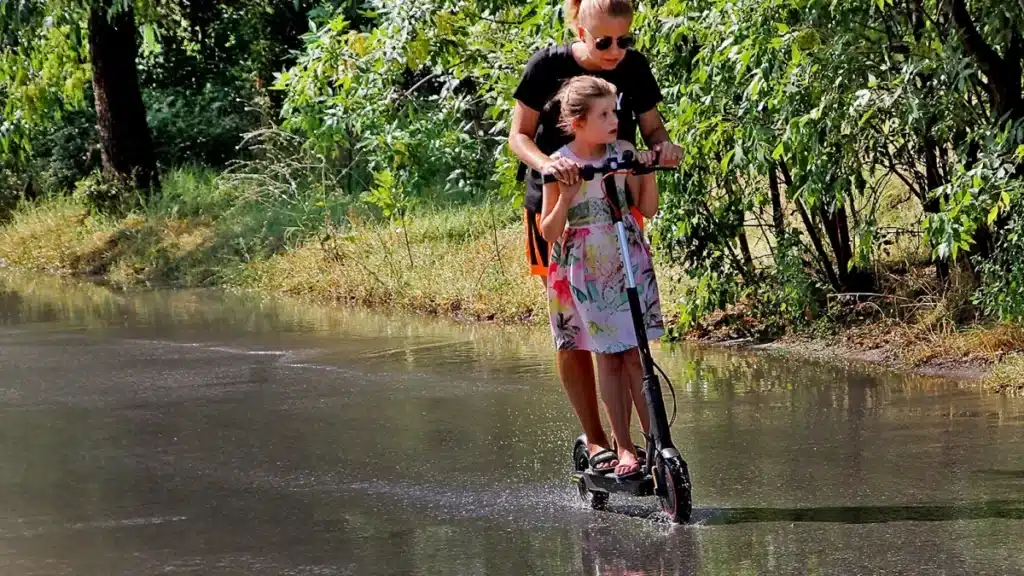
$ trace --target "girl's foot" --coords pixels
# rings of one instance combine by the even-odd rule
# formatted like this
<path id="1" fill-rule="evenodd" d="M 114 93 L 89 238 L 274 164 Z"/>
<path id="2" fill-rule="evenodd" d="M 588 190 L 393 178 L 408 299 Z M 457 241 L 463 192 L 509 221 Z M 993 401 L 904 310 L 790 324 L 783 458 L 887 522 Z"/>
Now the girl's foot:
<path id="1" fill-rule="evenodd" d="M 590 447 L 589 465 L 592 471 L 599 474 L 606 474 L 613 471 L 618 463 L 615 453 L 611 450 L 595 445 Z"/>
<path id="2" fill-rule="evenodd" d="M 638 474 L 640 471 L 640 464 L 635 454 L 632 452 L 625 450 L 619 452 L 618 464 L 615 468 L 616 475 L 619 477 L 629 477 Z"/>

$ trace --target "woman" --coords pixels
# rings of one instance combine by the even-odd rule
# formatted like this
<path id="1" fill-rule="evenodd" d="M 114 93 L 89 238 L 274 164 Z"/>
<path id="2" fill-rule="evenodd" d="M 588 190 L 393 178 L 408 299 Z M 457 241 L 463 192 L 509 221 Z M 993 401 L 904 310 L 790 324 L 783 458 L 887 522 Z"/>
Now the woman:
<path id="1" fill-rule="evenodd" d="M 514 95 L 516 99 L 509 139 L 510 147 L 523 163 L 519 176 L 526 181 L 526 232 L 527 252 L 532 274 L 546 279 L 548 267 L 548 246 L 540 233 L 539 220 L 543 192 L 542 175 L 551 174 L 570 187 L 579 180 L 579 165 L 567 158 L 552 159 L 551 155 L 572 139 L 558 127 L 560 113 L 558 103 L 550 101 L 568 79 L 582 75 L 596 76 L 614 84 L 617 94 L 618 137 L 635 145 L 637 127 L 649 148 L 659 153 L 661 166 L 677 166 L 681 158 L 682 149 L 671 143 L 657 108 L 662 96 L 646 57 L 631 48 L 632 5 L 628 0 L 567 0 L 565 8 L 567 23 L 576 32 L 578 40 L 565 45 L 555 45 L 540 50 L 532 56 Z M 593 360 L 589 351 L 561 350 L 556 353 L 560 379 L 587 437 L 591 468 L 596 472 L 627 475 L 636 470 L 638 462 L 633 446 L 618 446 L 618 454 L 612 452 L 599 416 Z M 620 413 L 620 398 L 605 398 L 606 411 Z"/>

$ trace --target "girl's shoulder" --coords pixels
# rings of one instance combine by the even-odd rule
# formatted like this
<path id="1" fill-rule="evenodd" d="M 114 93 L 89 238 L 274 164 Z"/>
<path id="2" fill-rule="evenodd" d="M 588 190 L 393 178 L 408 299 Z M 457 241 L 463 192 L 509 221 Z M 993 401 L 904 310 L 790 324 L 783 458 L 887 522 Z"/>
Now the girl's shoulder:
<path id="1" fill-rule="evenodd" d="M 628 141 L 619 139 L 615 143 L 615 150 L 620 154 L 625 151 L 637 152 L 634 145 Z"/>

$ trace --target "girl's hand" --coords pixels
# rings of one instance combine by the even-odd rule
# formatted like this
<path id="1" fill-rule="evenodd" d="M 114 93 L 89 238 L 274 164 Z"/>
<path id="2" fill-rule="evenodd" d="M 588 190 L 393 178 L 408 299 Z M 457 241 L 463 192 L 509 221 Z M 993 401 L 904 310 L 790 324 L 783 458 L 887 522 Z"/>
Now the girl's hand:
<path id="1" fill-rule="evenodd" d="M 561 182 L 567 186 L 577 185 L 580 181 L 579 166 L 574 162 L 567 158 L 561 157 L 552 160 L 541 169 L 542 175 L 553 175 Z"/>
<path id="2" fill-rule="evenodd" d="M 659 165 L 662 167 L 674 167 L 678 166 L 682 158 L 682 148 L 668 141 L 664 141 L 654 145 L 652 149 L 660 154 L 659 159 Z"/>
<path id="3" fill-rule="evenodd" d="M 635 160 L 637 163 L 647 167 L 653 167 L 658 160 L 658 153 L 653 150 L 639 150 L 635 152 Z"/>

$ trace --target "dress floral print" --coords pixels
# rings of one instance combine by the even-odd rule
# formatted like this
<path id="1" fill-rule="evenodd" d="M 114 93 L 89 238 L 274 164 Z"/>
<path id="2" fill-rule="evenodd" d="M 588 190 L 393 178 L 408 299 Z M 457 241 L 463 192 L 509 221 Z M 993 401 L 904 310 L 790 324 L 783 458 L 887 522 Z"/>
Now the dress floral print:
<path id="1" fill-rule="evenodd" d="M 555 344 L 558 350 L 585 350 L 605 354 L 622 352 L 637 346 L 626 290 L 626 282 L 611 210 L 602 192 L 600 178 L 584 181 L 570 208 L 564 233 L 552 246 L 548 277 L 549 316 Z M 643 238 L 638 225 L 628 210 L 623 210 L 623 219 L 632 266 L 649 339 L 658 339 L 664 332 L 658 288 L 649 248 Z M 623 202 L 625 175 L 615 175 L 621 206 Z M 558 154 L 584 164 L 566 146 Z M 607 156 L 619 153 L 617 146 L 610 146 Z M 588 162 L 600 164 L 602 160 Z"/>

